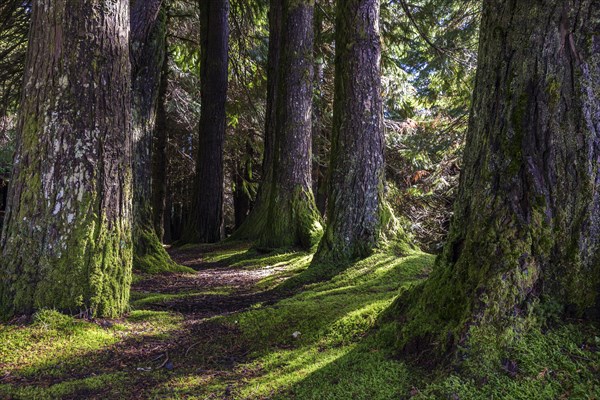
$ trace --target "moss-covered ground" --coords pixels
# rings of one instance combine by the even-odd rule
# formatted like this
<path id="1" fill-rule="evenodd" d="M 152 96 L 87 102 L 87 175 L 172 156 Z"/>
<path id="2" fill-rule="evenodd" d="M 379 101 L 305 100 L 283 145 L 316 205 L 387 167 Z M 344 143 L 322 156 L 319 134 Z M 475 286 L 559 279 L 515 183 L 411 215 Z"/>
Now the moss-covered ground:
<path id="1" fill-rule="evenodd" d="M 175 261 L 194 269 L 195 273 L 171 273 L 159 275 L 137 275 L 134 280 L 130 312 L 121 319 L 88 321 L 76 319 L 50 310 L 41 311 L 30 319 L 19 319 L 0 327 L 0 399 L 189 399 L 496 399 L 600 399 L 600 332 L 595 326 L 579 321 L 564 321 L 543 332 L 535 332 L 525 336 L 503 354 L 499 365 L 490 365 L 485 353 L 471 354 L 460 366 L 430 368 L 405 361 L 391 351 L 397 336 L 395 323 L 383 323 L 381 317 L 403 287 L 407 290 L 427 277 L 433 264 L 433 256 L 415 251 L 401 257 L 391 252 L 382 251 L 349 267 L 329 281 L 313 283 L 314 275 L 309 268 L 312 254 L 300 252 L 282 252 L 261 253 L 240 242 L 222 245 L 183 247 L 171 253 Z"/>

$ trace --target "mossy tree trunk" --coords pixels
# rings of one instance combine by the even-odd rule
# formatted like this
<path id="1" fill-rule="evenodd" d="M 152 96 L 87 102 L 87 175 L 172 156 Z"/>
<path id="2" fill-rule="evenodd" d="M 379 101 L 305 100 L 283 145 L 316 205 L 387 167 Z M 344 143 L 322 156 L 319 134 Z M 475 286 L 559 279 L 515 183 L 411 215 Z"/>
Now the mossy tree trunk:
<path id="1" fill-rule="evenodd" d="M 182 239 L 185 242 L 213 243 L 221 240 L 223 231 L 223 183 L 224 179 L 223 158 L 223 151 L 226 123 L 226 106 L 228 79 L 228 49 L 229 27 L 228 22 L 229 0 L 201 1 L 201 109 L 199 142 L 193 202 L 193 208 Z"/>
<path id="2" fill-rule="evenodd" d="M 553 305 L 553 309 L 579 316 L 599 310 L 600 256 L 600 202 L 598 161 L 600 156 L 600 6 L 596 0 L 568 1 L 491 1 L 484 1 L 477 73 L 460 186 L 448 241 L 430 279 L 410 296 L 403 296 L 397 305 L 402 316 L 403 333 L 400 343 L 406 350 L 421 350 L 432 343 L 441 342 L 448 349 L 480 332 L 501 341 L 516 336 L 532 322 L 531 315 L 545 303 Z"/>
<path id="3" fill-rule="evenodd" d="M 380 5 L 378 0 L 337 1 L 334 114 L 331 155 L 328 203 L 328 224 L 315 257 L 315 261 L 343 262 L 370 254 L 382 237 L 392 214 L 384 201 L 384 136 L 380 62 L 381 56 L 381 47 L 379 27 L 379 11 Z"/>
<path id="4" fill-rule="evenodd" d="M 128 305 L 132 262 L 132 147 L 129 44 L 129 1 L 83 0 L 76 2 L 61 0 L 40 0 L 32 3 L 32 18 L 22 100 L 18 125 L 18 134 L 5 225 L 0 243 L 2 250 L 0 264 L 0 314 L 5 317 L 45 307 L 95 316 L 115 317 L 122 313 Z"/>
<path id="5" fill-rule="evenodd" d="M 309 248 L 317 243 L 322 233 L 319 213 L 316 206 L 312 190 L 311 167 L 311 119 L 313 88 L 313 26 L 314 2 L 309 0 L 283 0 L 281 43 L 277 92 L 272 185 L 269 192 L 269 204 L 265 224 L 258 241 L 259 246 L 269 248 L 296 246 Z"/>
<path id="6" fill-rule="evenodd" d="M 141 1 L 137 0 L 131 4 L 131 33 L 133 133 L 134 147 L 134 182 L 133 199 L 134 223 L 133 228 L 134 258 L 133 267 L 138 270 L 148 272 L 168 271 L 177 267 L 163 247 L 154 227 L 152 193 L 153 180 L 152 182 L 153 161 L 152 154 L 154 133 L 157 126 L 159 99 L 163 68 L 166 57 L 166 24 L 167 14 L 164 0 Z"/>
<path id="7" fill-rule="evenodd" d="M 278 92 L 280 51 L 281 53 L 282 19 L 283 5 L 281 0 L 270 0 L 269 17 L 269 43 L 267 65 L 267 92 L 263 158 L 262 165 L 262 175 L 254 204 L 248 216 L 239 228 L 232 235 L 231 239 L 258 240 L 267 221 L 267 215 L 270 205 L 270 194 L 273 183 L 273 176 L 275 145 L 275 135 L 277 112 L 276 108 Z"/>

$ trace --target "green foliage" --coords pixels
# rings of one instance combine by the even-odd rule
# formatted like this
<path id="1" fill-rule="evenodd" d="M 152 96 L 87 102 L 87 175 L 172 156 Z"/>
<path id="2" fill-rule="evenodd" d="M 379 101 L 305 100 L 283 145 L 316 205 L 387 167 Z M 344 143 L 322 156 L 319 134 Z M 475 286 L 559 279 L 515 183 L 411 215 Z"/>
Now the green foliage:
<path id="1" fill-rule="evenodd" d="M 382 2 L 381 22 L 384 45 L 382 80 L 384 92 L 386 123 L 386 151 L 387 177 L 392 189 L 388 193 L 388 199 L 396 214 L 405 217 L 404 230 L 413 235 L 423 250 L 438 252 L 446 235 L 458 179 L 459 165 L 467 123 L 475 70 L 480 6 L 479 1 L 431 0 Z"/>

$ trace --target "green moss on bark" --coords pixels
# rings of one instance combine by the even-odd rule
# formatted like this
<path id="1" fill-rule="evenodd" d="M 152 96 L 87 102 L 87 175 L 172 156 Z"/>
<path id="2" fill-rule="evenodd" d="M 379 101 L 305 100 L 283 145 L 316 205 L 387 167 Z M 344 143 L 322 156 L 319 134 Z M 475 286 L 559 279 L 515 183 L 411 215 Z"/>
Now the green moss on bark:
<path id="1" fill-rule="evenodd" d="M 277 248 L 297 246 L 307 249 L 313 248 L 319 241 L 323 233 L 320 214 L 316 207 L 312 191 L 299 187 L 290 193 L 286 193 L 282 190 L 274 191 L 272 205 L 268 212 L 267 218 L 257 244 L 259 248 Z"/>
<path id="2" fill-rule="evenodd" d="M 8 240 L 1 264 L 4 279 L 0 283 L 0 298 L 2 302 L 0 313 L 4 319 L 16 314 L 29 314 L 38 309 L 49 308 L 60 310 L 72 314 L 82 314 L 88 316 L 115 317 L 126 311 L 128 307 L 132 256 L 131 229 L 128 220 L 110 224 L 104 218 L 93 214 L 91 218 L 79 221 L 69 228 L 65 228 L 63 235 L 64 239 L 57 248 L 39 248 L 37 236 L 29 238 L 23 235 L 14 235 Z M 32 254 L 21 254 L 23 248 L 38 249 Z M 87 202 L 80 209 L 88 210 L 91 203 Z"/>
<path id="3" fill-rule="evenodd" d="M 191 268 L 181 265 L 173 261 L 159 240 L 152 227 L 147 226 L 145 227 L 138 226 L 133 231 L 137 231 L 134 236 L 137 241 L 135 248 L 135 253 L 133 259 L 133 266 L 134 270 L 145 273 L 156 274 L 170 272 L 191 273 L 196 272 Z"/>

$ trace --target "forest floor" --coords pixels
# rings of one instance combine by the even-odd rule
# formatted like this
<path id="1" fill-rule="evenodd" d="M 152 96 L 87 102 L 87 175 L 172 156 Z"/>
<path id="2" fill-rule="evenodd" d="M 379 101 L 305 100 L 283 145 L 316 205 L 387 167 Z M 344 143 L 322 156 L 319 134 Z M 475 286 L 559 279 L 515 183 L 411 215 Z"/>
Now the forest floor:
<path id="1" fill-rule="evenodd" d="M 184 398 L 213 399 L 471 399 L 600 399 L 600 333 L 595 326 L 575 321 L 561 324 L 544 333 L 535 332 L 525 337 L 507 352 L 502 365 L 488 365 L 485 355 L 459 369 L 452 368 L 427 369 L 403 361 L 390 352 L 395 336 L 395 323 L 381 323 L 381 316 L 402 288 L 407 289 L 426 278 L 432 267 L 434 256 L 417 252 L 401 257 L 390 251 L 383 251 L 355 264 L 328 281 L 312 283 L 311 254 L 302 252 L 259 253 L 242 242 L 210 246 L 189 246 L 169 251 L 176 262 L 194 269 L 197 273 L 173 273 L 158 275 L 136 275 L 132 291 L 131 311 L 122 319 L 82 321 L 48 309 L 27 320 L 22 319 L 0 326 L 0 399 L 173 399 Z"/>

